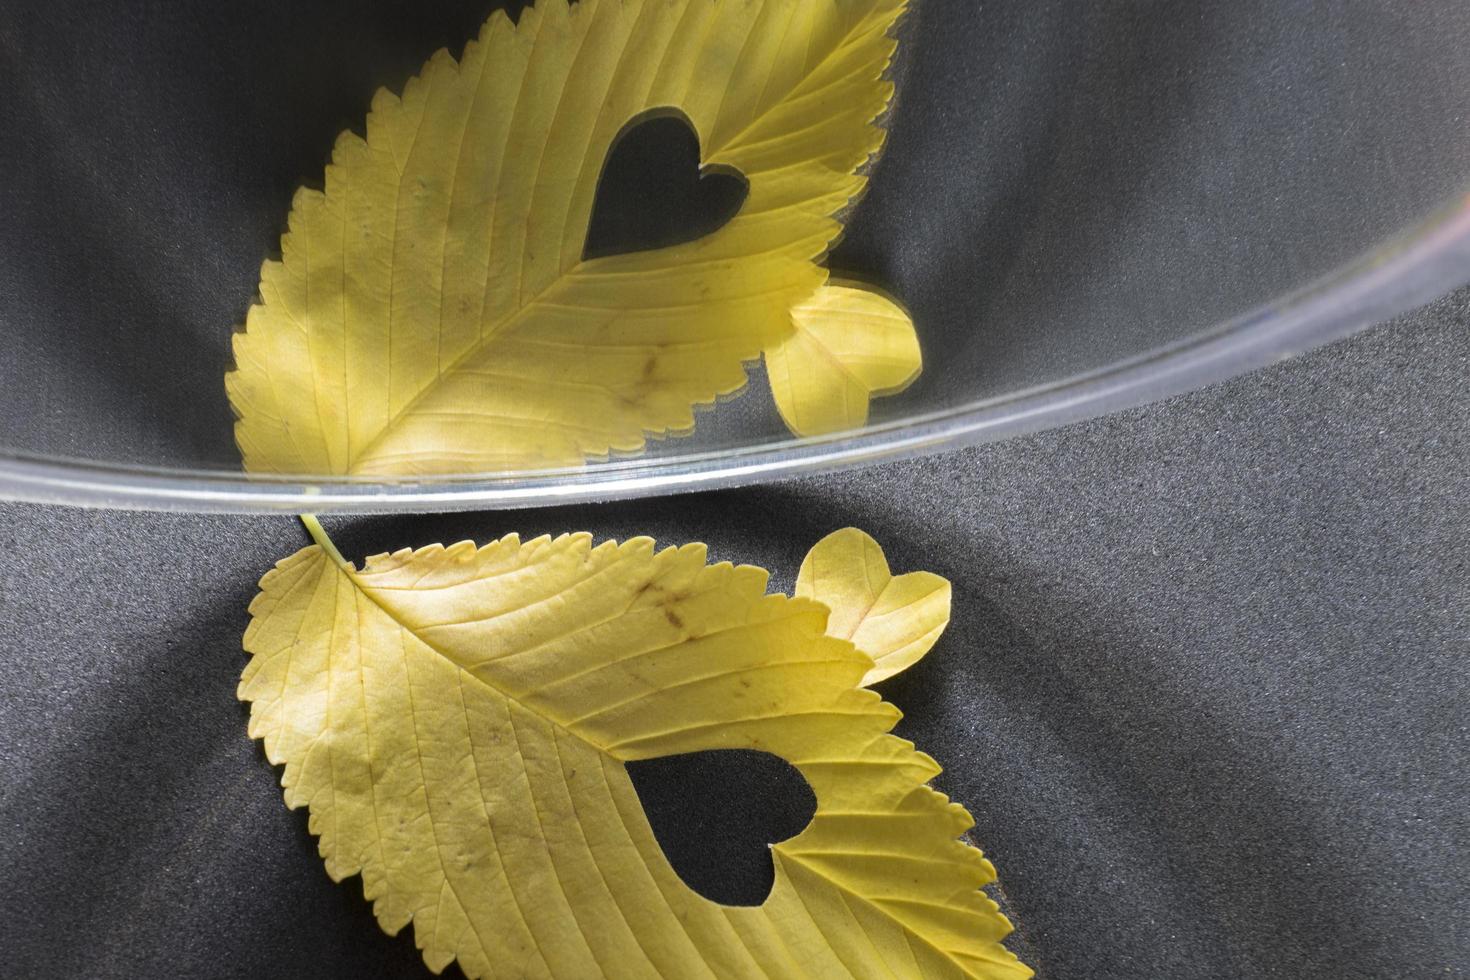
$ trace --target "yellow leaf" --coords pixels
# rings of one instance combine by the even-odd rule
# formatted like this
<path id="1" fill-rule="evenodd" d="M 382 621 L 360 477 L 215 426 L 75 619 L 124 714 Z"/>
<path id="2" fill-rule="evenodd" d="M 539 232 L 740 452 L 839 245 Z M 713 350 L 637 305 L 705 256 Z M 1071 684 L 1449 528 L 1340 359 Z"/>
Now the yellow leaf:
<path id="1" fill-rule="evenodd" d="M 649 538 L 598 544 L 581 534 L 522 542 L 513 536 L 479 548 L 469 542 L 373 557 L 360 572 L 317 546 L 286 559 L 263 579 L 244 641 L 251 658 L 239 690 L 252 704 L 249 730 L 283 771 L 287 804 L 310 807 L 310 824 L 333 879 L 361 873 L 380 922 L 391 934 L 411 921 L 428 966 L 438 971 L 456 959 L 470 977 L 1024 977 L 1030 974 L 1000 943 L 1011 927 L 979 888 L 995 878 L 990 862 L 956 838 L 973 824 L 965 810 L 925 785 L 940 767 L 889 732 L 900 713 L 858 683 L 872 663 L 846 642 L 824 635 L 828 611 L 816 602 L 766 594 L 766 571 L 707 563 L 701 544 L 657 551 Z M 815 792 L 816 816 L 800 835 L 772 847 L 776 884 L 763 906 L 733 907 L 710 902 L 686 886 L 663 856 L 625 768 L 628 761 L 732 747 L 772 753 L 796 765 Z"/>
<path id="2" fill-rule="evenodd" d="M 868 686 L 904 670 L 925 656 L 950 622 L 951 584 L 941 576 L 921 571 L 893 577 L 882 549 L 875 540 L 859 529 L 848 528 L 832 533 L 813 546 L 800 568 L 795 595 L 821 602 L 830 608 L 827 635 L 848 640 L 875 662 L 861 682 Z"/>
<path id="3" fill-rule="evenodd" d="M 398 96 L 381 90 L 374 99 L 364 138 L 349 132 L 338 138 L 322 191 L 304 189 L 296 195 L 278 260 L 263 266 L 259 297 L 235 343 L 236 369 L 226 377 L 246 469 L 259 472 L 386 476 L 461 473 L 579 464 L 585 457 L 640 450 L 647 435 L 689 431 L 695 408 L 745 385 L 745 365 L 792 333 L 791 309 L 827 282 L 819 261 L 841 230 L 836 217 L 865 187 L 859 171 L 883 143 L 878 125 L 893 90 L 883 76 L 896 45 L 889 33 L 908 0 L 578 0 L 543 0 L 514 23 L 497 11 L 458 61 L 440 50 Z M 729 224 L 701 240 L 658 250 L 582 260 L 599 172 L 615 139 L 629 122 L 652 111 L 682 113 L 695 127 L 707 165 L 736 170 L 748 180 L 748 198 Z"/>
<path id="4" fill-rule="evenodd" d="M 867 423 L 870 398 L 902 392 L 920 373 L 923 360 L 910 316 L 886 296 L 856 284 L 833 282 L 793 309 L 794 333 L 765 351 L 765 362 L 777 408 L 790 429 L 799 436 L 814 436 L 860 428 Z"/>

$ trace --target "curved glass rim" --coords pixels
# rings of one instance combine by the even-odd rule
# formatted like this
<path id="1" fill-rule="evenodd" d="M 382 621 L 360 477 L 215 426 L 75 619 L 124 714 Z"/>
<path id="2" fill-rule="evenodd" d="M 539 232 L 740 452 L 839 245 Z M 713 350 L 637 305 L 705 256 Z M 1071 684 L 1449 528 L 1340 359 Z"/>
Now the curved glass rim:
<path id="1" fill-rule="evenodd" d="M 1470 281 L 1470 193 L 1416 226 L 1315 282 L 1202 333 L 1091 372 L 938 412 L 898 419 L 845 434 L 651 458 L 616 459 L 584 467 L 489 476 L 391 482 L 342 478 L 323 481 L 211 471 L 143 467 L 0 452 L 0 498 L 55 504 L 196 512 L 363 513 L 525 508 L 634 498 L 748 485 L 902 459 L 1037 431 L 1141 405 L 1211 384 L 1294 355 L 1396 315 Z"/>

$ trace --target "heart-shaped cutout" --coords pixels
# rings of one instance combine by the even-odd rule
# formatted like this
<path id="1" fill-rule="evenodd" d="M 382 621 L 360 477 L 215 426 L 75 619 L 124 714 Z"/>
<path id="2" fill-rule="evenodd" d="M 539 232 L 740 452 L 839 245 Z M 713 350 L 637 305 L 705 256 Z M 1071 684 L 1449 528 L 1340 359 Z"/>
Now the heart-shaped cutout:
<path id="1" fill-rule="evenodd" d="M 661 108 L 634 118 L 614 142 L 600 176 L 584 247 L 584 259 L 665 248 L 706 237 L 725 225 L 739 212 L 748 194 L 748 182 L 737 170 L 715 166 L 702 167 L 698 134 L 683 113 Z"/>
<path id="2" fill-rule="evenodd" d="M 678 875 L 691 889 L 711 901 L 734 906 L 762 905 L 774 885 L 774 868 L 769 846 L 802 833 L 816 812 L 816 797 L 800 771 L 775 755 L 751 750 L 713 750 L 628 763 L 626 767 L 660 847 Z"/>

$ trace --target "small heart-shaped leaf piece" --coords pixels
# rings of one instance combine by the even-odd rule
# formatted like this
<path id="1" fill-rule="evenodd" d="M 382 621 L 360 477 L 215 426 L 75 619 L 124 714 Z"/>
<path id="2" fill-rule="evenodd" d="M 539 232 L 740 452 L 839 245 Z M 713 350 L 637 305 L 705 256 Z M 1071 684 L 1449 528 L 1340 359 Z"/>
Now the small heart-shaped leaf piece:
<path id="1" fill-rule="evenodd" d="M 870 398 L 901 392 L 922 370 L 922 357 L 911 318 L 895 301 L 861 284 L 833 281 L 791 311 L 795 332 L 763 354 L 777 409 L 793 433 L 800 436 L 816 436 L 860 428 L 867 422 Z"/>
<path id="2" fill-rule="evenodd" d="M 698 240 L 721 229 L 738 213 L 748 194 L 748 181 L 734 168 L 701 167 L 699 137 L 687 117 L 673 109 L 652 111 L 634 120 L 616 141 L 601 174 L 589 224 L 583 259 L 590 259 L 666 248 Z"/>
<path id="3" fill-rule="evenodd" d="M 949 623 L 952 585 L 941 576 L 921 571 L 893 577 L 882 549 L 874 539 L 857 528 L 845 528 L 825 537 L 812 548 L 800 568 L 795 595 L 815 599 L 831 609 L 826 634 L 849 641 L 874 660 L 874 667 L 862 678 L 864 687 L 897 674 L 921 659 L 932 647 Z"/>

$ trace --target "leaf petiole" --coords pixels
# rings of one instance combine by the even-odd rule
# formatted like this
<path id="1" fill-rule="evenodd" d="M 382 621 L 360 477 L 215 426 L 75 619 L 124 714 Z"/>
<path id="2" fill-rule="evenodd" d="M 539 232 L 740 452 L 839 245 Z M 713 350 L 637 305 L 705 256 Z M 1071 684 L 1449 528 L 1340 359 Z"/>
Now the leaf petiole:
<path id="1" fill-rule="evenodd" d="M 339 566 L 354 567 L 341 554 L 315 515 L 303 514 L 298 517 L 316 544 L 322 548 Z"/>

